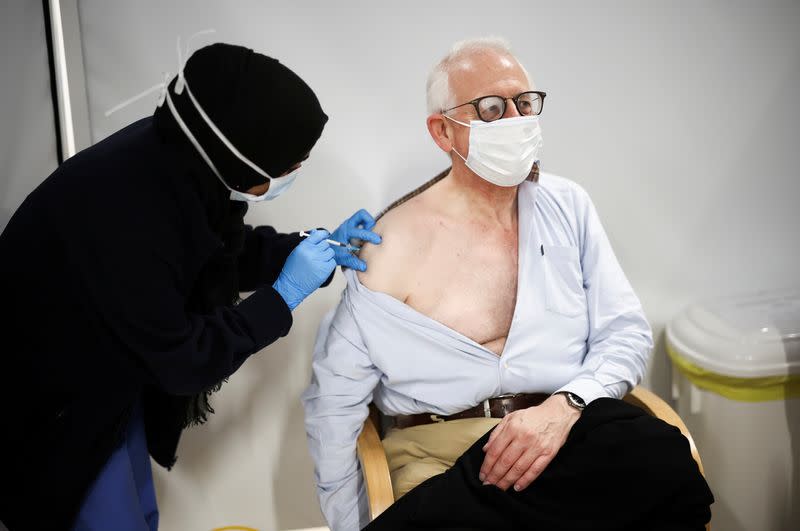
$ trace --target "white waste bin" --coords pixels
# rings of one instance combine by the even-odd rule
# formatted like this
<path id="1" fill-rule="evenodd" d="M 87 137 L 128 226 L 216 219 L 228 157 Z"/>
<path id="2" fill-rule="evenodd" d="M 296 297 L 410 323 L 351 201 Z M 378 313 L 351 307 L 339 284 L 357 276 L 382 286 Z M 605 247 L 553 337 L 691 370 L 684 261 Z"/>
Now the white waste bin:
<path id="1" fill-rule="evenodd" d="M 666 327 L 667 350 L 673 362 L 673 395 L 677 410 L 692 434 L 703 462 L 706 476 L 716 500 L 712 508 L 712 530 L 718 531 L 800 531 L 800 289 L 718 299 L 693 305 L 679 314 Z"/>

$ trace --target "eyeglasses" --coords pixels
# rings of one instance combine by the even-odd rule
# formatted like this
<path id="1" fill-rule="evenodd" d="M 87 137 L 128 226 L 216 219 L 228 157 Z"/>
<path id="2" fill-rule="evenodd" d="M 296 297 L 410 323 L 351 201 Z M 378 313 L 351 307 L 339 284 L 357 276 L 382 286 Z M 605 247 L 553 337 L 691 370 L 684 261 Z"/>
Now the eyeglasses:
<path id="1" fill-rule="evenodd" d="M 489 95 L 480 97 L 468 102 L 443 110 L 442 113 L 447 112 L 466 105 L 472 105 L 475 109 L 480 119 L 485 122 L 489 122 L 497 120 L 504 116 L 506 110 L 507 100 L 512 100 L 521 116 L 538 116 L 542 111 L 543 107 L 543 103 L 546 93 L 539 91 L 526 91 L 512 98 L 506 98 L 496 95 Z"/>

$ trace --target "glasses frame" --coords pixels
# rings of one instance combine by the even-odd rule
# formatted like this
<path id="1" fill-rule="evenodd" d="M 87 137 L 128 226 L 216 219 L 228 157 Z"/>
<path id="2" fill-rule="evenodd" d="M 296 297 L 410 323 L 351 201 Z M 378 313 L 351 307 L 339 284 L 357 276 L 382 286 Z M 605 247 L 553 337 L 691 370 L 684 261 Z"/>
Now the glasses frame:
<path id="1" fill-rule="evenodd" d="M 539 116 L 543 110 L 546 92 L 534 90 L 522 92 L 514 97 L 508 98 L 498 95 L 489 95 L 481 96 L 472 100 L 441 111 L 443 114 L 452 110 L 468 105 L 472 105 L 474 108 L 479 119 L 484 122 L 488 123 L 499 120 L 504 116 L 507 109 L 507 101 L 512 100 L 518 113 L 522 116 Z M 502 100 L 503 104 L 502 112 L 498 118 L 493 120 L 486 120 L 481 117 L 478 103 L 485 98 L 490 98 L 492 97 L 499 98 Z M 530 93 L 537 94 L 541 99 L 541 107 L 538 113 L 535 114 L 525 115 L 520 111 L 518 103 L 520 97 L 526 94 L 532 94 Z"/>

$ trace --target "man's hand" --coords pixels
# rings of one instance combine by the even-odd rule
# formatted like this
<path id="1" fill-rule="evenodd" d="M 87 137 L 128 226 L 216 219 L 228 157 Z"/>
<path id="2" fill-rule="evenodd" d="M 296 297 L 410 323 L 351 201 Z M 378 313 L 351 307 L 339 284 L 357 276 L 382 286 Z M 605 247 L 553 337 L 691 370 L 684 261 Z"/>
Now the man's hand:
<path id="1" fill-rule="evenodd" d="M 549 464 L 566 441 L 569 431 L 580 416 L 580 411 L 570 406 L 562 393 L 550 397 L 540 405 L 510 413 L 497 425 L 483 449 L 486 454 L 479 476 L 482 483 L 495 485 L 504 491 L 513 485 L 516 491 L 520 491 L 528 487 L 542 472 Z"/>

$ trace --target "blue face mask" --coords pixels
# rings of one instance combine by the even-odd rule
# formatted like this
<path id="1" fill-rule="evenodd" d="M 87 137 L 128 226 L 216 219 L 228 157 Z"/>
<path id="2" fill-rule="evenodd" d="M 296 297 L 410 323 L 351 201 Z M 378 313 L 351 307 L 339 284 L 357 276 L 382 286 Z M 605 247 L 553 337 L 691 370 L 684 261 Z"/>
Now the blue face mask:
<path id="1" fill-rule="evenodd" d="M 229 188 L 231 192 L 230 199 L 238 201 L 260 202 L 267 200 L 271 200 L 279 196 L 289 188 L 300 173 L 301 168 L 299 167 L 290 173 L 280 177 L 270 178 L 270 184 L 268 190 L 263 194 L 258 196 Z M 223 185 L 227 186 L 223 181 Z"/>

